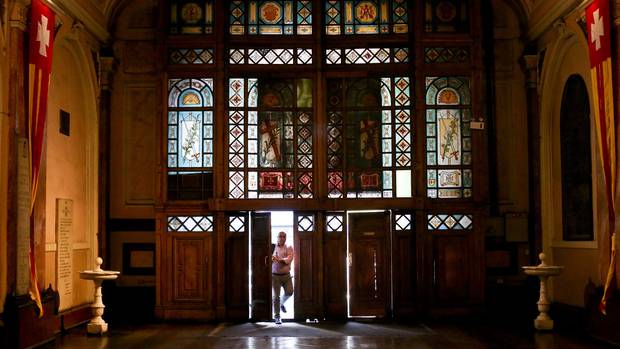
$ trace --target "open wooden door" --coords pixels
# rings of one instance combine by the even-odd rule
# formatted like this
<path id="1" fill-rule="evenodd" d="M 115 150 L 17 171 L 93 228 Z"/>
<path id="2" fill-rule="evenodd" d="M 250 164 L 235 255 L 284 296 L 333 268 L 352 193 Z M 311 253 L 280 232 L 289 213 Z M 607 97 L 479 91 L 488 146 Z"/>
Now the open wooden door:
<path id="1" fill-rule="evenodd" d="M 389 314 L 390 304 L 390 274 L 389 236 L 390 229 L 388 212 L 363 212 L 349 214 L 349 281 L 350 303 L 350 316 L 371 316 L 384 317 Z"/>
<path id="2" fill-rule="evenodd" d="M 252 220 L 251 256 L 252 260 L 251 267 L 252 277 L 251 281 L 252 289 L 252 312 L 251 316 L 253 321 L 271 321 L 272 294 L 271 269 L 271 230 L 270 213 L 252 213 Z"/>
<path id="3" fill-rule="evenodd" d="M 318 318 L 320 315 L 318 304 L 319 304 L 318 279 L 320 271 L 319 266 L 317 245 L 317 226 L 314 213 L 310 212 L 295 212 L 294 217 L 294 239 L 295 259 L 294 263 L 295 269 L 294 283 L 295 295 L 294 300 L 295 318 L 299 320 L 304 320 L 308 318 Z"/>

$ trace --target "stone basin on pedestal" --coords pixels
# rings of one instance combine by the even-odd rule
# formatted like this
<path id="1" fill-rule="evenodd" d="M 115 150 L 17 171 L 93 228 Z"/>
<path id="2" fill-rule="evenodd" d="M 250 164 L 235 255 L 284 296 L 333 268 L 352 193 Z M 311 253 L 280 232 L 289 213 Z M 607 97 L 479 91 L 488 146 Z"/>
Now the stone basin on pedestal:
<path id="1" fill-rule="evenodd" d="M 538 276 L 540 280 L 540 284 L 539 299 L 537 303 L 539 312 L 540 312 L 538 316 L 534 321 L 535 328 L 541 330 L 549 330 L 553 329 L 553 320 L 549 317 L 548 312 L 550 307 L 550 303 L 546 296 L 547 290 L 547 279 L 552 276 L 558 276 L 563 270 L 565 266 L 550 266 L 545 263 L 546 256 L 543 252 L 538 255 L 541 262 L 538 266 L 522 266 L 525 275 Z"/>
<path id="2" fill-rule="evenodd" d="M 108 331 L 108 324 L 104 321 L 102 317 L 105 307 L 102 301 L 102 287 L 101 285 L 104 280 L 114 280 L 119 276 L 120 272 L 118 271 L 110 271 L 102 270 L 101 266 L 103 262 L 102 258 L 98 257 L 96 259 L 96 268 L 93 270 L 88 270 L 80 272 L 80 278 L 93 281 L 95 285 L 95 295 L 93 304 L 91 305 L 91 309 L 93 317 L 87 326 L 87 330 L 88 334 L 102 334 Z"/>

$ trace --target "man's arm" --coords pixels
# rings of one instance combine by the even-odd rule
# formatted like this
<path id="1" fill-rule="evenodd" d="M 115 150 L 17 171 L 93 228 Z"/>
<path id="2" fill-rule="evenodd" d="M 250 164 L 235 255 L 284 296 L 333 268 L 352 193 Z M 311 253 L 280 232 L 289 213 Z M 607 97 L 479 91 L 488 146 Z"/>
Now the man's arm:
<path id="1" fill-rule="evenodd" d="M 287 248 L 287 257 L 282 259 L 282 261 L 286 264 L 291 264 L 292 260 L 293 262 L 294 254 L 293 247 L 289 246 Z"/>

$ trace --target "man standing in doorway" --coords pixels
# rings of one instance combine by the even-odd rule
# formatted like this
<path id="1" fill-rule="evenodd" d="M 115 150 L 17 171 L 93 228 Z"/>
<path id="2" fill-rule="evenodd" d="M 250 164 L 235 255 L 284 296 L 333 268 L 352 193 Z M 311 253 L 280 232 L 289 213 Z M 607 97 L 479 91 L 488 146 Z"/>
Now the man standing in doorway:
<path id="1" fill-rule="evenodd" d="M 286 313 L 285 302 L 293 295 L 293 287 L 292 278 L 290 272 L 291 265 L 294 255 L 293 247 L 285 245 L 286 239 L 286 233 L 283 231 L 279 231 L 277 244 L 272 255 L 272 276 L 273 298 L 273 302 L 275 321 L 276 324 L 281 324 L 280 311 Z M 280 288 L 284 288 L 284 294 L 280 300 Z"/>

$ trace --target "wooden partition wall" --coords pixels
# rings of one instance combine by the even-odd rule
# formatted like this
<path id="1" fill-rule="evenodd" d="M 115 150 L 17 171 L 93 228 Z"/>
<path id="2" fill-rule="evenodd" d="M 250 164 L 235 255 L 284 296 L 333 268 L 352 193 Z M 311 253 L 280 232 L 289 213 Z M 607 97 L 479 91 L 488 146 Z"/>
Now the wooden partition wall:
<path id="1" fill-rule="evenodd" d="M 161 64 L 161 112 L 156 115 L 159 153 L 156 168 L 157 314 L 160 318 L 254 320 L 270 320 L 269 265 L 265 261 L 270 218 L 260 212 L 283 210 L 294 212 L 295 278 L 295 318 L 343 318 L 368 315 L 403 318 L 471 309 L 483 302 L 483 231 L 488 199 L 486 130 L 471 130 L 469 122 L 481 114 L 484 102 L 480 8 L 478 1 L 250 1 L 160 0 L 157 51 Z M 362 219 L 362 209 L 380 212 Z M 353 300 L 347 303 L 347 289 Z"/>

